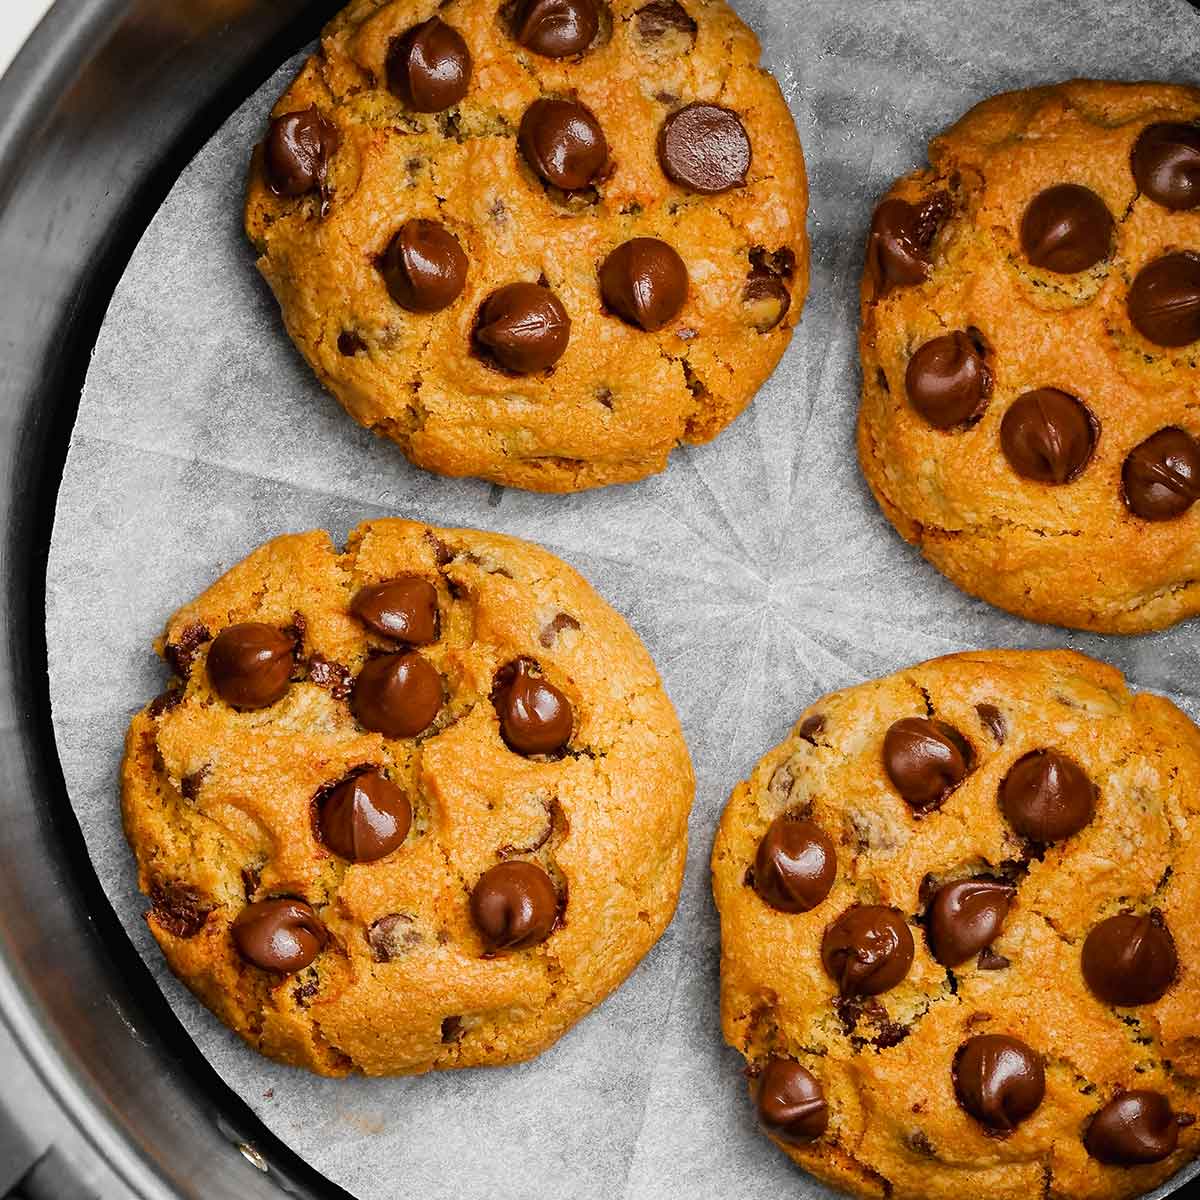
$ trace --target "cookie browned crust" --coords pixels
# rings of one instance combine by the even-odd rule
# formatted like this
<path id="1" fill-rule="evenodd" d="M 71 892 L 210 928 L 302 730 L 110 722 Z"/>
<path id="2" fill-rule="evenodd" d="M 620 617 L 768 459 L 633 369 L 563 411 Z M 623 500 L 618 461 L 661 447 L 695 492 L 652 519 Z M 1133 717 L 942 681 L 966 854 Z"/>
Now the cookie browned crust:
<path id="1" fill-rule="evenodd" d="M 741 412 L 780 360 L 799 318 L 808 283 L 807 191 L 801 146 L 779 86 L 760 65 L 758 40 L 722 0 L 616 0 L 600 5 L 599 33 L 584 54 L 555 60 L 525 49 L 513 38 L 514 5 L 488 0 L 356 0 L 327 26 L 317 50 L 273 110 L 274 117 L 315 107 L 337 132 L 322 188 L 296 197 L 277 196 L 266 183 L 261 145 L 251 167 L 244 221 L 291 337 L 320 379 L 359 423 L 393 440 L 421 468 L 541 491 L 564 492 L 639 479 L 663 469 L 675 445 L 709 441 Z M 559 298 L 571 320 L 570 342 L 554 369 L 520 377 L 501 371 L 479 354 L 473 336 L 484 300 L 509 282 L 543 280 Z M 736 111 L 751 140 L 752 158 L 744 185 L 711 196 L 669 181 L 656 151 L 660 129 L 668 115 L 698 100 Z M 591 187 L 570 194 L 547 187 L 530 168 L 517 144 L 522 117 L 535 99 L 565 96 L 582 101 L 598 119 L 611 151 L 607 172 Z M 598 284 L 598 269 L 614 248 L 637 236 L 666 240 L 685 261 L 691 282 L 683 309 L 658 332 L 646 332 L 605 309 Z M 391 299 L 378 263 L 402 223 L 417 218 L 441 221 L 467 254 L 466 287 L 449 307 L 431 314 L 407 312 Z M 410 28 L 434 15 L 462 35 L 472 58 L 469 88 L 463 101 L 442 112 L 416 113 L 386 87 L 388 49 Z"/>
<path id="2" fill-rule="evenodd" d="M 1200 1129 L 1188 1122 L 1200 1109 L 1200 731 L 1169 701 L 1150 694 L 1132 695 L 1116 670 L 1069 651 L 955 654 L 825 697 L 810 707 L 784 743 L 767 754 L 732 795 L 715 842 L 711 866 L 722 931 L 722 1023 L 726 1039 L 747 1058 L 753 1078 L 774 1060 L 807 1068 L 823 1092 L 828 1122 L 815 1140 L 779 1146 L 813 1175 L 856 1196 L 932 1200 L 974 1195 L 996 1200 L 1125 1200 L 1153 1189 L 1198 1152 Z M 1172 938 L 1179 965 L 1160 1000 L 1135 1007 L 1114 1007 L 1092 993 L 1081 968 L 1082 945 L 1101 921 L 1128 910 L 1161 922 Z M 1045 1094 L 1035 1111 L 1005 1136 L 989 1132 L 957 1102 L 952 1072 L 960 1044 L 975 1035 L 1004 1035 L 1025 1042 L 1044 1062 Z M 1093 817 L 1081 830 L 1037 848 L 1014 832 L 998 801 L 1002 783 L 1023 756 L 1049 748 L 1068 755 L 1096 785 Z M 873 996 L 844 997 L 822 961 L 826 929 L 854 904 L 892 906 L 912 934 L 912 963 L 896 986 Z M 761 897 L 771 880 L 755 878 L 757 852 L 766 831 L 784 814 L 816 823 L 836 848 L 837 875 L 825 899 L 807 911 L 781 912 Z M 885 768 L 884 734 L 904 718 L 930 718 L 949 726 L 965 747 L 968 774 L 922 816 L 902 798 Z M 1096 1113 L 1123 1089 L 1160 1092 L 1179 1116 L 1178 1149 L 1163 1161 L 1132 1167 L 1102 1165 L 1084 1146 Z M 984 878 L 1014 889 L 1007 915 L 985 949 L 950 968 L 934 960 L 926 909 L 941 886 L 966 878 Z M 808 1132 L 821 1129 L 824 1114 L 808 1095 Z"/>
<path id="3" fill-rule="evenodd" d="M 324 1074 L 383 1074 L 520 1061 L 538 1054 L 618 986 L 659 937 L 673 915 L 681 880 L 694 778 L 677 719 L 644 646 L 626 624 L 571 568 L 537 546 L 499 535 L 382 519 L 358 527 L 340 554 L 323 532 L 284 536 L 262 546 L 169 620 L 159 649 L 182 677 L 131 722 L 122 771 L 123 820 L 151 906 L 147 920 L 172 969 L 217 1015 L 262 1054 Z M 440 675 L 445 699 L 431 726 L 417 737 L 384 737 L 355 721 L 353 685 L 368 656 L 398 649 L 351 613 L 350 602 L 363 586 L 414 574 L 437 589 L 437 639 L 417 651 Z M 369 767 L 382 771 L 409 799 L 413 822 L 401 845 L 376 861 L 348 861 L 321 837 L 317 815 L 331 785 Z M 468 897 L 485 870 L 510 861 L 533 863 L 550 876 L 559 909 L 552 933 L 538 944 L 488 955 Z M 215 636 L 242 622 L 263 622 L 295 642 L 294 669 L 284 697 L 266 708 L 237 710 L 215 693 L 207 659 Z M 279 896 L 309 903 L 328 936 L 312 962 L 291 973 L 262 969 L 239 955 L 230 926 L 248 904 Z M 571 736 L 561 753 L 515 753 L 501 737 L 495 689 L 507 666 L 525 659 L 571 705 Z"/>
<path id="4" fill-rule="evenodd" d="M 862 291 L 861 350 L 863 389 L 858 435 L 861 466 L 885 514 L 898 530 L 960 588 L 1030 619 L 1099 631 L 1130 633 L 1161 628 L 1200 612 L 1200 502 L 1169 519 L 1146 520 L 1129 509 L 1122 469 L 1133 449 L 1165 428 L 1183 429 L 1194 445 L 1192 480 L 1179 485 L 1181 503 L 1200 494 L 1200 415 L 1197 403 L 1200 340 L 1174 347 L 1154 343 L 1135 327 L 1127 307 L 1132 286 L 1141 271 L 1167 254 L 1200 252 L 1200 207 L 1175 211 L 1139 189 L 1132 166 L 1133 148 L 1146 128 L 1163 122 L 1193 126 L 1200 118 L 1200 90 L 1182 86 L 1079 81 L 998 96 L 977 106 L 929 146 L 930 167 L 900 179 L 884 199 L 911 202 L 921 215 L 908 280 L 881 284 L 878 238 L 873 235 Z M 1001 424 L 1019 396 L 1049 387 L 1076 397 L 1089 413 L 1095 445 L 1068 483 L 1046 483 L 1018 474 L 1004 452 Z M 1027 206 L 1044 190 L 1065 184 L 1087 187 L 1099 198 L 1114 224 L 1110 251 L 1085 270 L 1065 274 L 1034 265 L 1020 237 Z M 990 396 L 952 428 L 937 428 L 915 410 L 905 377 L 915 353 L 932 339 L 960 332 L 981 356 L 991 380 Z M 1189 169 L 1187 154 L 1179 153 L 1177 184 Z M 1200 309 L 1200 295 L 1191 284 L 1191 321 Z"/>

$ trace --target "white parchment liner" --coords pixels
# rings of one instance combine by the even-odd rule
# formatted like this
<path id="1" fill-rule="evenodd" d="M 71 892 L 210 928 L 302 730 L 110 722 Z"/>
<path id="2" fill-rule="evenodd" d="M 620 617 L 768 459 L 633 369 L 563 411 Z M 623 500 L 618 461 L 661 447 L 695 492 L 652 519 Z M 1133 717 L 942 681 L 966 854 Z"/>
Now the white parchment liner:
<path id="1" fill-rule="evenodd" d="M 49 670 L 59 751 L 78 821 L 112 903 L 188 1031 L 223 1078 L 302 1157 L 363 1200 L 400 1196 L 498 1200 L 675 1197 L 749 1200 L 829 1196 L 756 1132 L 735 1053 L 722 1046 L 717 1013 L 718 929 L 707 878 L 711 837 L 729 790 L 817 695 L 966 647 L 1068 645 L 1118 664 L 1136 685 L 1166 692 L 1199 717 L 1200 626 L 1133 640 L 1076 635 L 1015 620 L 959 593 L 898 539 L 872 501 L 855 465 L 857 283 L 871 205 L 894 177 L 923 163 L 927 140 L 974 103 L 997 91 L 1080 75 L 1196 81 L 1200 50 L 1200 16 L 1181 0 L 737 0 L 785 91 L 804 140 L 812 181 L 813 290 L 791 352 L 748 411 L 711 446 L 677 452 L 667 473 L 644 483 L 572 497 L 543 497 L 426 475 L 348 419 L 291 348 L 239 227 L 244 170 L 269 108 L 298 64 L 288 64 L 237 112 L 183 174 L 145 235 L 114 297 L 95 351 L 62 483 L 48 572 Z M 675 923 L 625 987 L 546 1054 L 527 1066 L 395 1080 L 325 1081 L 263 1061 L 214 1020 L 167 972 L 148 932 L 118 814 L 117 769 L 128 717 L 161 688 L 166 674 L 149 649 L 166 616 L 266 538 L 319 526 L 340 537 L 360 519 L 386 513 L 497 530 L 539 541 L 584 572 L 645 638 L 683 720 L 699 778 L 685 891 Z"/>

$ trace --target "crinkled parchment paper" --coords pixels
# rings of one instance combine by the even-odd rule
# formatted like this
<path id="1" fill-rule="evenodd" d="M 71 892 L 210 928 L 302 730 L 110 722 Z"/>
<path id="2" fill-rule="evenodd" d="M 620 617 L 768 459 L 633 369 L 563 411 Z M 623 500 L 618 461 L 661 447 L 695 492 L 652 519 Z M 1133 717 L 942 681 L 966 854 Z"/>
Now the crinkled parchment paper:
<path id="1" fill-rule="evenodd" d="M 244 170 L 269 108 L 298 63 L 288 64 L 236 113 L 184 173 L 147 231 L 115 295 L 95 351 L 60 493 L 48 577 L 49 664 L 58 746 L 76 812 L 106 892 L 185 1026 L 217 1070 L 287 1144 L 358 1197 L 600 1198 L 828 1196 L 756 1132 L 735 1053 L 722 1046 L 717 1013 L 718 929 L 707 876 L 711 838 L 728 791 L 816 696 L 939 654 L 975 647 L 1068 645 L 1116 663 L 1137 685 L 1167 692 L 1199 717 L 1200 626 L 1133 640 L 1076 635 L 1010 618 L 959 593 L 895 535 L 872 501 L 855 464 L 857 283 L 870 208 L 892 179 L 922 163 L 928 138 L 992 92 L 1079 75 L 1195 80 L 1200 59 L 1200 16 L 1181 0 L 734 0 L 756 30 L 799 123 L 810 167 L 815 255 L 811 297 L 790 354 L 747 412 L 711 446 L 676 452 L 667 473 L 643 483 L 570 497 L 543 497 L 426 475 L 346 417 L 291 348 L 239 227 Z M 117 771 L 126 721 L 164 682 L 150 645 L 167 615 L 266 538 L 319 526 L 340 537 L 359 520 L 385 513 L 497 530 L 539 541 L 581 570 L 647 641 L 682 717 L 699 778 L 687 880 L 676 922 L 626 985 L 547 1054 L 525 1066 L 398 1080 L 325 1081 L 261 1060 L 208 1015 L 167 972 L 147 930 L 118 816 Z"/>

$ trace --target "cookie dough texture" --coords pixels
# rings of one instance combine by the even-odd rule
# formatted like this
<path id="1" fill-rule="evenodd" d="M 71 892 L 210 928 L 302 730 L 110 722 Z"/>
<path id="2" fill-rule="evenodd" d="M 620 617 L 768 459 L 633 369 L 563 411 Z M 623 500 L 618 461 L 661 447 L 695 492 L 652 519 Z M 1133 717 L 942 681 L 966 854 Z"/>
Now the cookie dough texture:
<path id="1" fill-rule="evenodd" d="M 806 1147 L 780 1145 L 801 1167 L 856 1196 L 924 1200 L 977 1196 L 995 1200 L 1125 1200 L 1153 1189 L 1198 1152 L 1200 1128 L 1180 1128 L 1179 1150 L 1160 1164 L 1130 1168 L 1105 1167 L 1087 1155 L 1082 1138 L 1090 1118 L 1120 1089 L 1152 1089 L 1168 1096 L 1176 1112 L 1196 1114 L 1200 1103 L 1200 731 L 1167 699 L 1129 691 L 1117 671 L 1072 652 L 972 652 L 944 658 L 822 698 L 734 791 L 720 825 L 711 863 L 722 932 L 721 1014 L 725 1038 L 757 1068 L 776 1055 L 799 1062 L 818 1079 L 830 1108 L 828 1131 Z M 1091 995 L 1080 969 L 1082 941 L 1098 921 L 1126 909 L 1160 909 L 1174 936 L 1181 972 L 1162 1000 L 1139 1008 L 1115 1009 Z M 1100 788 L 1094 819 L 1083 831 L 1034 855 L 1003 819 L 997 790 L 1014 761 L 1043 747 L 1062 747 Z M 1046 1094 L 1038 1109 L 1008 1137 L 989 1136 L 956 1102 L 950 1067 L 960 1043 L 980 1033 L 1018 1037 L 1045 1058 Z M 847 1006 L 821 964 L 821 941 L 830 922 L 854 903 L 892 905 L 908 918 L 916 959 L 903 982 L 885 994 Z M 974 958 L 950 971 L 933 960 L 920 919 L 930 890 L 945 882 L 988 873 L 1012 881 L 1017 893 L 992 950 L 1010 960 L 1007 968 L 983 970 Z M 776 816 L 807 813 L 837 845 L 838 875 L 828 899 L 807 913 L 788 914 L 769 907 L 747 881 L 760 840 Z M 953 727 L 971 744 L 973 769 L 936 812 L 917 818 L 889 782 L 882 763 L 884 732 L 898 719 L 929 714 Z"/>
<path id="2" fill-rule="evenodd" d="M 526 1060 L 543 1050 L 622 982 L 671 921 L 681 881 L 693 776 L 678 722 L 645 648 L 623 620 L 571 569 L 541 548 L 504 536 L 385 519 L 361 525 L 340 554 L 322 531 L 281 537 L 258 549 L 170 619 L 158 647 L 183 677 L 131 721 L 122 771 L 123 820 L 151 906 L 147 920 L 171 968 L 216 1015 L 264 1055 L 327 1075 L 404 1073 Z M 371 651 L 385 645 L 348 611 L 358 588 L 407 573 L 423 576 L 437 588 L 441 637 L 420 651 L 443 677 L 447 700 L 434 726 L 417 740 L 365 732 L 352 715 L 345 692 Z M 375 764 L 409 794 L 413 826 L 400 848 L 376 862 L 350 864 L 323 847 L 314 829 L 315 798 L 361 764 Z M 548 941 L 529 949 L 488 957 L 469 911 L 469 893 L 484 871 L 507 859 L 528 860 L 548 871 L 558 890 L 563 914 Z M 238 712 L 215 696 L 204 665 L 213 635 L 244 620 L 286 628 L 300 637 L 292 683 L 283 700 L 258 711 Z M 490 696 L 497 670 L 517 659 L 530 658 L 572 704 L 576 730 L 562 758 L 524 757 L 505 746 Z M 329 932 L 328 943 L 308 968 L 288 976 L 260 970 L 237 955 L 229 927 L 249 902 L 279 896 L 307 900 Z"/>
<path id="3" fill-rule="evenodd" d="M 245 222 L 291 337 L 320 379 L 359 423 L 393 440 L 421 468 L 540 491 L 565 492 L 638 479 L 662 470 L 676 444 L 708 442 L 744 408 L 780 360 L 799 317 L 808 281 L 807 192 L 801 146 L 779 86 L 759 64 L 758 40 L 722 0 L 659 1 L 674 17 L 638 20 L 646 0 L 614 0 L 603 7 L 598 39 L 584 55 L 556 61 L 522 48 L 511 35 L 512 7 L 495 0 L 356 0 L 328 25 L 316 52 L 272 111 L 274 116 L 315 106 L 335 127 L 341 144 L 330 160 L 324 196 L 278 197 L 265 184 L 260 146 L 250 170 Z M 503 373 L 477 356 L 471 342 L 481 304 L 507 283 L 543 279 L 562 301 L 572 322 L 567 351 L 551 371 L 519 378 Z M 710 197 L 670 183 L 656 153 L 659 130 L 668 114 L 695 100 L 735 109 L 750 135 L 753 157 L 745 186 Z M 524 161 L 516 139 L 522 116 L 539 97 L 574 96 L 596 114 L 610 147 L 612 172 L 589 193 L 567 194 L 545 186 Z M 659 237 L 680 252 L 690 275 L 689 297 L 680 315 L 659 332 L 646 333 L 603 309 L 598 268 L 615 247 L 634 237 Z M 377 263 L 399 226 L 413 217 L 439 220 L 454 234 L 469 258 L 465 290 L 449 308 L 431 315 L 407 313 L 390 298 Z M 469 92 L 460 104 L 442 113 L 414 113 L 387 90 L 385 64 L 391 41 L 435 13 L 464 37 L 473 60 Z M 763 264 L 783 272 L 792 302 L 781 323 L 763 333 L 763 299 L 745 295 L 749 278 Z"/>
<path id="4" fill-rule="evenodd" d="M 1166 426 L 1200 435 L 1200 342 L 1176 349 L 1153 345 L 1133 327 L 1126 306 L 1131 283 L 1143 267 L 1169 252 L 1200 250 L 1200 210 L 1172 211 L 1138 192 L 1130 157 L 1140 132 L 1152 123 L 1200 120 L 1200 90 L 1188 87 L 1079 81 L 999 96 L 980 104 L 930 144 L 929 167 L 900 179 L 888 194 L 919 205 L 941 194 L 949 199 L 949 214 L 933 238 L 927 280 L 880 294 L 869 269 L 863 281 L 861 339 L 863 390 L 858 435 L 861 466 L 883 511 L 900 533 L 961 588 L 1009 611 L 1039 621 L 1108 632 L 1129 633 L 1161 628 L 1200 612 L 1200 503 L 1178 519 L 1151 523 L 1133 516 L 1122 500 L 1122 465 L 1133 448 Z M 1001 451 L 1001 421 L 1018 396 L 1042 387 L 1058 389 L 1082 400 L 1099 424 L 1093 458 L 1074 481 L 1057 487 L 1020 477 Z M 957 329 L 976 332 L 984 344 L 995 387 L 981 419 L 968 428 L 940 430 L 922 420 L 906 398 L 906 367 L 919 346 Z M 1041 191 L 1062 184 L 1081 184 L 1100 196 L 1116 224 L 1112 254 L 1087 271 L 1067 276 L 1034 267 L 1021 250 L 1020 227 L 1027 206 Z"/>

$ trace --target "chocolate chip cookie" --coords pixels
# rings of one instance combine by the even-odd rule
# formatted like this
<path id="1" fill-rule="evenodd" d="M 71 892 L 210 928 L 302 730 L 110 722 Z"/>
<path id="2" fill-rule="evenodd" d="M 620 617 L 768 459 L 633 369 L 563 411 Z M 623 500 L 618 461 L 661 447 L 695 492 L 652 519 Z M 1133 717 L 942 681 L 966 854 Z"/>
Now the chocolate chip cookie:
<path id="1" fill-rule="evenodd" d="M 174 972 L 249 1045 L 273 1058 L 327 1075 L 403 1073 L 520 1061 L 540 1053 L 621 983 L 669 924 L 679 893 L 694 778 L 677 719 L 645 648 L 623 620 L 570 568 L 539 547 L 504 536 L 384 519 L 359 526 L 340 553 L 321 532 L 281 537 L 257 550 L 170 619 L 158 648 L 175 673 L 169 687 L 131 721 L 122 770 L 123 819 L 150 905 L 146 920 Z"/>
<path id="2" fill-rule="evenodd" d="M 1129 633 L 1162 628 L 1200 611 L 1200 89 L 1178 86 L 1078 81 L 995 97 L 976 107 L 929 146 L 929 167 L 899 180 L 873 213 L 861 293 L 863 389 L 858 438 L 861 466 L 887 518 L 937 567 L 964 590 L 1030 619 L 1100 631 Z"/>
<path id="3" fill-rule="evenodd" d="M 969 1195 L 998 1200 L 1127 1200 L 1157 1187 L 1200 1151 L 1200 792 L 1200 730 L 1166 698 L 1131 693 L 1116 670 L 1072 652 L 993 652 L 949 656 L 820 699 L 733 792 L 715 842 L 711 867 L 722 932 L 721 1006 L 724 1037 L 747 1059 L 752 1101 L 764 1131 L 802 1167 L 854 1196 L 946 1200 Z"/>
<path id="4" fill-rule="evenodd" d="M 779 86 L 760 65 L 757 38 L 720 0 L 360 0 L 329 23 L 318 49 L 276 106 L 250 170 L 245 222 L 292 339 L 318 376 L 359 423 L 396 442 L 414 463 L 429 470 L 541 491 L 565 492 L 638 479 L 662 470 L 675 445 L 709 441 L 742 410 L 778 363 L 800 315 L 808 283 L 807 192 L 801 146 Z"/>

